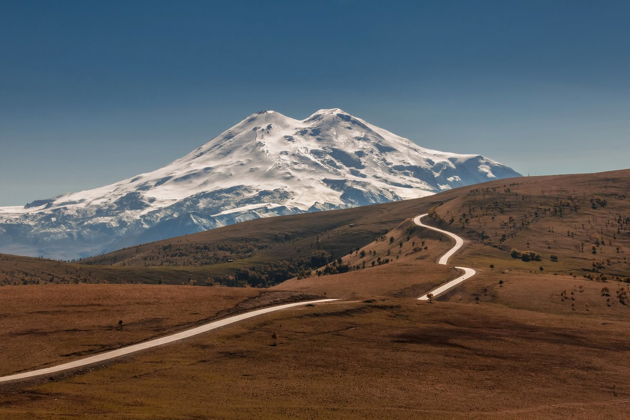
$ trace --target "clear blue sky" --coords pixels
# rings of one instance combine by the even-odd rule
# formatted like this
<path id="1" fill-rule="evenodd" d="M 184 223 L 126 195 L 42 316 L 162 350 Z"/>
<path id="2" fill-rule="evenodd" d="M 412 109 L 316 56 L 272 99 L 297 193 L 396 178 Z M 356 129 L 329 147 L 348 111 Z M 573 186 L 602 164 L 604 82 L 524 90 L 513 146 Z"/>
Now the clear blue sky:
<path id="1" fill-rule="evenodd" d="M 21 205 L 28 201 L 97 186 L 160 167 L 186 153 L 253 112 L 269 108 L 300 119 L 320 108 L 338 107 L 430 148 L 463 153 L 480 153 L 510 165 L 526 175 L 598 171 L 630 167 L 630 1 L 508 1 L 370 1 L 366 0 L 276 1 L 56 1 L 0 0 L 0 205 Z"/>

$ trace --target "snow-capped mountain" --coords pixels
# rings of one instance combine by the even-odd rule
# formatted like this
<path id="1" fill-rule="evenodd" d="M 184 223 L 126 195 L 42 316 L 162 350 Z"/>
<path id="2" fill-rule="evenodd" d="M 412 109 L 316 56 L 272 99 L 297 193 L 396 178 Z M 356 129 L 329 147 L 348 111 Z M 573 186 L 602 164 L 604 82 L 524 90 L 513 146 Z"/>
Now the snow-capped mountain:
<path id="1" fill-rule="evenodd" d="M 520 176 L 514 170 L 482 156 L 447 153 L 423 148 L 406 139 L 368 123 L 339 109 L 321 109 L 302 121 L 271 111 L 264 111 L 252 115 L 185 156 L 160 169 L 106 186 L 29 203 L 23 207 L 0 207 L 0 252 L 58 258 L 73 258 L 92 255 L 130 245 L 209 229 L 255 218 L 348 207 L 426 196 L 443 190 L 499 178 Z"/>

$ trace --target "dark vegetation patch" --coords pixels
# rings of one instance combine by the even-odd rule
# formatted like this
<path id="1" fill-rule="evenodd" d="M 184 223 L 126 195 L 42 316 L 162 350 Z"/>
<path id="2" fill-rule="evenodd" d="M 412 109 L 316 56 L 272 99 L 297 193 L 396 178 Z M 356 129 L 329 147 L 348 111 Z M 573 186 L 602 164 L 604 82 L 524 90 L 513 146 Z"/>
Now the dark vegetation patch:
<path id="1" fill-rule="evenodd" d="M 217 354 L 222 357 L 230 359 L 241 359 L 246 358 L 251 356 L 252 355 L 248 352 L 244 351 L 219 351 Z"/>
<path id="2" fill-rule="evenodd" d="M 415 329 L 391 337 L 394 342 L 457 347 L 473 351 L 479 346 L 474 345 L 474 341 L 498 342 L 517 341 L 525 341 L 536 347 L 536 343 L 578 347 L 596 350 L 618 351 L 623 352 L 630 350 L 630 344 L 622 338 L 616 341 L 611 341 L 609 337 L 603 335 L 599 337 L 595 335 L 586 336 L 577 331 L 554 327 L 545 327 L 503 320 L 489 319 L 475 319 L 461 320 L 457 323 L 441 326 L 429 326 Z"/>
<path id="3" fill-rule="evenodd" d="M 383 311 L 392 311 L 398 309 L 400 309 L 400 305 L 383 305 L 379 304 L 375 305 L 366 305 L 354 308 L 350 308 L 342 310 L 337 311 L 325 312 L 316 312 L 305 314 L 298 316 L 298 318 L 311 318 L 334 317 L 342 317 L 353 316 L 372 312 L 380 310 Z"/>

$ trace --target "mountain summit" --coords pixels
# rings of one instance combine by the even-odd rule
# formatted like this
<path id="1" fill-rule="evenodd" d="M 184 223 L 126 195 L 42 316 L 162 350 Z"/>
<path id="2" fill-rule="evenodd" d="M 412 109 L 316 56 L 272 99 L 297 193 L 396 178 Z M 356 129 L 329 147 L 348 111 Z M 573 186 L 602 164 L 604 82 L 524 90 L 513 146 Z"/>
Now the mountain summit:
<path id="1" fill-rule="evenodd" d="M 425 196 L 448 189 L 500 178 L 520 176 L 515 170 L 482 156 L 448 153 L 423 148 L 407 139 L 375 126 L 338 108 L 319 110 L 303 120 L 297 120 L 271 110 L 253 114 L 187 155 L 160 169 L 103 187 L 30 203 L 22 207 L 0 207 L 0 252 L 60 258 L 82 257 L 140 243 L 209 229 L 255 218 L 364 205 Z"/>

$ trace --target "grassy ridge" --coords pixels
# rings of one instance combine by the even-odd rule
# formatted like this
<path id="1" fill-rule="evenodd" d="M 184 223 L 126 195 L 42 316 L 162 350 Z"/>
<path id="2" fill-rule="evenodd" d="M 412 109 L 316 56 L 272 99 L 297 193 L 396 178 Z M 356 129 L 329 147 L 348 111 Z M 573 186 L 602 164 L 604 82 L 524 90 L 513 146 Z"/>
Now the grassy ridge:
<path id="1" fill-rule="evenodd" d="M 427 210 L 438 203 L 435 196 L 425 198 L 350 209 L 255 220 L 208 231 L 128 248 L 73 263 L 68 263 L 35 258 L 0 255 L 0 284 L 77 283 L 127 283 L 208 285 L 213 284 L 267 286 L 275 284 L 340 257 L 370 242 L 395 227 L 402 220 Z"/>
<path id="2" fill-rule="evenodd" d="M 461 188 L 424 198 L 350 209 L 255 220 L 208 231 L 128 248 L 70 264 L 24 257 L 0 256 L 0 284 L 91 282 L 98 283 L 131 283 L 210 284 L 270 286 L 324 265 L 368 244 L 397 226 L 404 220 L 423 212 L 432 211 L 433 221 L 459 233 L 473 242 L 461 255 L 474 267 L 481 263 L 507 269 L 542 270 L 546 272 L 573 273 L 595 279 L 630 280 L 630 170 L 592 174 L 515 178 Z M 514 250 L 534 256 L 530 262 L 512 258 Z"/>
<path id="3" fill-rule="evenodd" d="M 474 266 L 496 265 L 496 269 L 526 270 L 579 275 L 594 280 L 619 280 L 630 281 L 630 170 L 592 174 L 525 178 L 479 185 L 460 192 L 458 197 L 439 206 L 432 212 L 434 221 L 473 240 L 473 244 L 465 249 L 462 258 Z"/>
<path id="4" fill-rule="evenodd" d="M 439 202 L 433 197 L 343 210 L 255 220 L 208 231 L 133 247 L 81 261 L 81 263 L 95 268 L 105 265 L 122 270 L 171 270 L 178 267 L 193 273 L 203 273 L 208 279 L 195 278 L 191 281 L 203 283 L 207 281 L 230 285 L 270 286 L 323 265 L 369 243 L 395 227 L 403 220 L 425 211 Z"/>

